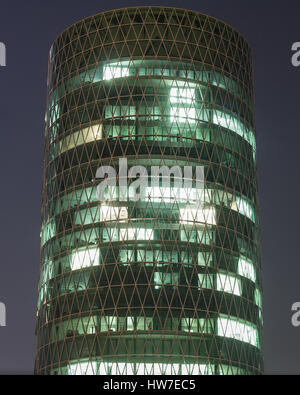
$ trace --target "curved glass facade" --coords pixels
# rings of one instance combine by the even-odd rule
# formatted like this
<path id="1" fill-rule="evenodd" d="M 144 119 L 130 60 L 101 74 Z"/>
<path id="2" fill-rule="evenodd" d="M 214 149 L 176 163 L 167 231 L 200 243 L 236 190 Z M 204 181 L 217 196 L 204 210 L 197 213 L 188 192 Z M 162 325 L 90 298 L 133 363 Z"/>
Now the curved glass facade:
<path id="1" fill-rule="evenodd" d="M 37 350 L 35 372 L 41 374 L 261 374 L 263 370 L 262 347 L 262 314 L 256 167 L 256 140 L 255 136 L 251 48 L 236 30 L 220 21 L 197 12 L 165 7 L 135 7 L 101 13 L 74 24 L 57 38 L 50 50 L 46 121 L 41 243 L 41 264 L 37 320 Z M 161 182 L 154 187 L 149 176 L 145 197 L 135 201 L 128 182 L 125 197 L 121 198 L 121 188 L 117 186 L 105 201 L 100 201 L 97 194 L 97 169 L 101 166 L 112 166 L 118 174 L 120 159 L 126 160 L 128 167 L 142 165 L 147 169 L 167 167 L 203 166 L 205 177 L 201 208 L 191 209 L 184 191 L 175 185 L 175 175 L 168 186 Z M 193 182 L 189 194 L 196 196 Z"/>

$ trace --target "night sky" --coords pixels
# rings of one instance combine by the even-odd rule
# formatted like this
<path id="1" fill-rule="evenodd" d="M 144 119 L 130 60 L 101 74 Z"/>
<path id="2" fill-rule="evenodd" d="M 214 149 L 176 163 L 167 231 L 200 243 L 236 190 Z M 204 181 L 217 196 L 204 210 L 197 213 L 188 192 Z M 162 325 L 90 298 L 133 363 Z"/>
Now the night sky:
<path id="1" fill-rule="evenodd" d="M 46 105 L 46 84 L 48 51 L 55 37 L 71 24 L 87 16 L 109 9 L 138 5 L 158 5 L 175 6 L 199 11 L 221 19 L 238 29 L 248 40 L 254 51 L 257 137 L 258 152 L 262 264 L 263 268 L 264 338 L 265 370 L 266 374 L 300 374 L 300 328 L 294 328 L 291 323 L 291 305 L 300 301 L 300 221 L 299 206 L 300 132 L 299 128 L 300 76 L 300 67 L 296 68 L 291 65 L 291 45 L 300 40 L 299 20 L 300 10 L 300 0 L 278 1 L 274 0 L 244 1 L 232 0 L 140 1 L 62 0 L 1 0 L 0 15 L 0 42 L 5 43 L 7 50 L 7 67 L 0 67 L 0 120 L 1 140 L 0 171 L 1 189 L 0 234 L 1 248 L 0 271 L 0 302 L 5 303 L 7 311 L 7 327 L 0 327 L 0 373 L 21 374 L 32 374 L 34 366 L 35 342 L 35 323 L 39 265 L 39 246 L 44 117 Z"/>

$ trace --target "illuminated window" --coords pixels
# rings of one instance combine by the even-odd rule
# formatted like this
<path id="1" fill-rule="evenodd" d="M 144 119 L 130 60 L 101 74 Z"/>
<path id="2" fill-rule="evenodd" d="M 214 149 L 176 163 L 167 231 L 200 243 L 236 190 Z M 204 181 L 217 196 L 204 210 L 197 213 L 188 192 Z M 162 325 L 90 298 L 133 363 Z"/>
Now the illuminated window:
<path id="1" fill-rule="evenodd" d="M 255 211 L 251 203 L 243 197 L 237 197 L 231 204 L 230 208 L 249 218 L 252 222 L 256 223 Z"/>
<path id="2" fill-rule="evenodd" d="M 195 89 L 193 88 L 171 88 L 170 93 L 170 101 L 171 103 L 190 104 L 194 103 L 195 99 Z"/>
<path id="3" fill-rule="evenodd" d="M 200 320 L 199 318 L 199 332 L 202 333 L 207 333 L 207 334 L 215 332 L 214 331 L 214 320 L 207 318 L 203 319 L 202 317 Z"/>
<path id="4" fill-rule="evenodd" d="M 101 317 L 101 331 L 105 332 L 108 331 L 117 331 L 118 327 L 118 322 L 117 317 L 113 316 L 108 316 L 104 317 Z"/>
<path id="5" fill-rule="evenodd" d="M 247 128 L 244 124 L 244 123 L 238 120 L 234 115 L 217 110 L 214 110 L 213 121 L 213 123 L 220 126 L 228 129 L 236 133 L 240 136 L 244 138 L 252 147 L 255 152 L 256 150 L 256 146 L 255 137 L 252 131 Z"/>
<path id="6" fill-rule="evenodd" d="M 43 283 L 47 283 L 50 279 L 54 277 L 54 268 L 52 260 L 48 260 L 50 261 L 46 261 L 43 266 L 43 273 L 41 278 L 42 278 Z"/>
<path id="7" fill-rule="evenodd" d="M 44 300 L 47 296 L 48 288 L 48 281 L 54 277 L 54 268 L 53 263 L 50 259 L 49 261 L 46 261 L 42 267 L 42 271 L 40 279 L 40 288 L 38 300 L 38 307 L 42 304 Z"/>
<path id="8" fill-rule="evenodd" d="M 202 244 L 210 245 L 210 244 L 214 242 L 215 232 L 212 230 L 205 228 L 207 227 L 202 227 L 202 228 L 196 231 L 196 236 L 197 234 L 196 240 Z"/>
<path id="9" fill-rule="evenodd" d="M 116 78 L 125 77 L 129 76 L 129 69 L 128 65 L 124 65 L 124 63 L 123 63 L 117 62 L 119 63 L 114 63 L 108 64 L 103 67 L 103 80 L 110 80 Z"/>
<path id="10" fill-rule="evenodd" d="M 175 201 L 179 203 L 185 203 L 189 202 L 191 203 L 196 202 L 200 195 L 202 196 L 198 189 L 192 188 L 193 189 L 187 188 L 169 187 L 155 186 L 150 187 L 146 187 L 145 197 L 145 201 L 160 202 L 170 203 Z M 130 191 L 130 186 L 129 189 Z"/>
<path id="11" fill-rule="evenodd" d="M 104 228 L 103 231 L 102 235 L 103 239 L 103 242 L 107 242 L 120 240 L 119 239 L 119 229 L 117 228 Z"/>
<path id="12" fill-rule="evenodd" d="M 59 119 L 60 115 L 60 108 L 58 104 L 56 104 L 52 110 L 50 114 L 51 114 L 50 117 L 49 128 Z"/>
<path id="13" fill-rule="evenodd" d="M 232 318 L 226 318 L 220 317 L 217 321 L 217 332 L 218 336 L 222 336 L 234 339 L 248 343 L 254 346 L 259 347 L 257 329 L 254 325 L 249 323 L 245 321 Z"/>
<path id="14" fill-rule="evenodd" d="M 53 218 L 49 218 L 42 226 L 41 239 L 41 244 L 42 246 L 50 239 L 55 236 L 56 232 L 56 228 L 55 221 Z"/>
<path id="15" fill-rule="evenodd" d="M 196 222 L 205 223 L 209 225 L 216 225 L 216 222 L 215 209 L 213 208 L 198 209 L 194 208 L 186 207 L 184 208 L 180 208 L 180 222 L 183 224 L 187 224 L 191 222 Z"/>
<path id="16" fill-rule="evenodd" d="M 95 247 L 94 248 L 90 248 L 81 250 L 79 250 L 73 253 L 71 259 L 71 270 L 76 270 L 96 265 L 99 265 L 99 249 Z"/>
<path id="17" fill-rule="evenodd" d="M 120 229 L 120 240 L 152 240 L 153 238 L 153 229 L 137 228 L 131 228 L 125 229 L 127 228 L 124 228 Z"/>
<path id="18" fill-rule="evenodd" d="M 198 285 L 199 289 L 212 289 L 214 286 L 214 274 L 202 273 L 198 273 Z"/>
<path id="19" fill-rule="evenodd" d="M 157 289 L 161 288 L 162 285 L 178 285 L 178 282 L 179 278 L 178 273 L 171 273 L 155 272 L 154 275 L 154 281 L 155 289 Z"/>
<path id="20" fill-rule="evenodd" d="M 184 123 L 188 121 L 190 123 L 196 123 L 196 112 L 195 108 L 172 107 L 170 110 L 170 114 L 171 116 L 170 118 L 171 122 L 175 122 Z"/>
<path id="21" fill-rule="evenodd" d="M 105 205 L 101 205 L 100 208 L 100 221 L 112 221 L 117 220 L 128 219 L 128 211 L 127 207 L 109 206 Z"/>
<path id="22" fill-rule="evenodd" d="M 182 375 L 213 375 L 214 373 L 214 366 L 212 365 L 207 365 L 203 364 L 199 365 L 195 364 L 183 364 L 182 367 Z"/>
<path id="23" fill-rule="evenodd" d="M 114 362 L 100 362 L 92 361 L 80 362 L 76 361 L 75 363 L 70 363 L 67 367 L 67 375 L 95 375 L 97 374 L 106 376 L 107 375 L 154 375 L 197 375 L 215 375 L 215 365 L 207 364 L 198 364 L 186 363 L 182 364 L 176 363 L 136 363 Z M 224 365 L 218 365 L 221 370 L 220 374 L 234 374 L 239 372 L 241 374 L 244 370 L 233 367 Z"/>
<path id="24" fill-rule="evenodd" d="M 239 296 L 241 296 L 241 284 L 239 280 L 234 276 L 217 273 L 217 290 L 220 291 L 233 294 Z"/>
<path id="25" fill-rule="evenodd" d="M 254 282 L 256 281 L 256 276 L 255 269 L 253 264 L 250 260 L 243 256 L 240 256 L 238 263 L 238 274 L 249 279 Z"/>
<path id="26" fill-rule="evenodd" d="M 127 330 L 130 331 L 134 330 L 134 317 L 127 317 L 126 322 L 127 320 Z"/>
<path id="27" fill-rule="evenodd" d="M 68 366 L 68 375 L 95 375 L 96 373 L 96 362 L 92 362 L 88 361 L 90 362 L 73 363 L 69 365 Z"/>
<path id="28" fill-rule="evenodd" d="M 136 108 L 133 106 L 119 106 L 121 105 L 115 106 L 111 105 L 107 105 L 105 108 L 105 117 L 106 119 L 113 118 L 117 119 L 123 117 L 134 120 L 136 116 Z"/>
<path id="29" fill-rule="evenodd" d="M 138 319 L 137 317 L 137 328 L 135 329 L 140 330 L 145 330 L 145 319 L 143 317 L 139 317 Z"/>
<path id="30" fill-rule="evenodd" d="M 198 332 L 198 320 L 193 318 L 183 318 L 181 321 L 181 330 L 187 332 Z"/>
<path id="31" fill-rule="evenodd" d="M 253 208 L 249 202 L 242 198 L 237 198 L 236 201 L 238 211 L 243 215 L 244 215 L 253 220 L 254 216 L 254 212 Z"/>
<path id="32" fill-rule="evenodd" d="M 255 303 L 261 310 L 262 306 L 262 296 L 260 290 L 257 288 L 256 287 L 254 295 L 255 299 Z"/>
<path id="33" fill-rule="evenodd" d="M 128 264 L 135 261 L 135 251 L 133 250 L 120 250 L 119 253 L 119 262 L 126 264 Z"/>
<path id="34" fill-rule="evenodd" d="M 247 374 L 246 370 L 235 366 L 232 366 L 221 364 L 219 365 L 218 366 L 218 374 L 221 375 L 245 375 Z"/>
<path id="35" fill-rule="evenodd" d="M 213 260 L 213 254 L 210 252 L 198 252 L 198 265 L 201 266 L 205 267 L 206 266 L 212 266 Z"/>
<path id="36" fill-rule="evenodd" d="M 58 154 L 61 154 L 66 151 L 78 146 L 91 142 L 102 139 L 103 125 L 101 124 L 97 124 L 90 126 L 75 132 L 67 136 L 59 141 L 59 147 Z"/>

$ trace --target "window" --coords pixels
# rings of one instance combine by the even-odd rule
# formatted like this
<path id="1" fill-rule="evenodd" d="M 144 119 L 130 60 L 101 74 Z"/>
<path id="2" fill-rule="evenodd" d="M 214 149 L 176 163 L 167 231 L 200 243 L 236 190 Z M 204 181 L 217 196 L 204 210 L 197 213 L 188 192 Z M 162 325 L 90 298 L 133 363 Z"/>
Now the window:
<path id="1" fill-rule="evenodd" d="M 214 274 L 202 273 L 198 273 L 198 285 L 199 289 L 212 289 L 214 286 Z"/>
<path id="2" fill-rule="evenodd" d="M 95 375 L 96 373 L 96 362 L 92 362 L 91 361 L 87 362 L 73 363 L 68 365 L 68 375 Z"/>
<path id="3" fill-rule="evenodd" d="M 71 270 L 76 270 L 96 265 L 99 265 L 99 249 L 95 247 L 91 248 L 79 250 L 73 253 L 71 257 Z"/>
<path id="4" fill-rule="evenodd" d="M 197 241 L 203 244 L 210 245 L 214 240 L 214 236 L 215 232 L 214 231 L 203 227 L 202 229 L 197 230 Z"/>
<path id="5" fill-rule="evenodd" d="M 126 322 L 127 320 L 127 331 L 131 331 L 134 330 L 134 317 L 127 317 Z"/>
<path id="6" fill-rule="evenodd" d="M 112 221 L 117 220 L 128 219 L 128 211 L 127 207 L 121 207 L 113 206 L 101 205 L 100 208 L 100 221 Z"/>
<path id="7" fill-rule="evenodd" d="M 213 333 L 214 331 L 214 321 L 213 319 L 205 318 L 206 319 L 203 318 L 199 319 L 199 332 L 202 333 Z"/>
<path id="8" fill-rule="evenodd" d="M 106 331 L 117 331 L 118 328 L 117 327 L 118 322 L 117 321 L 117 317 L 111 316 L 107 316 L 105 317 L 101 317 L 101 331 L 105 332 Z"/>
<path id="9" fill-rule="evenodd" d="M 46 297 L 47 299 L 48 287 L 48 281 L 54 277 L 54 268 L 52 260 L 45 260 L 45 261 L 42 267 L 42 271 L 40 279 L 40 288 L 38 300 L 38 304 L 39 308 L 40 306 L 43 302 Z"/>
<path id="10" fill-rule="evenodd" d="M 181 374 L 184 375 L 213 375 L 214 370 L 214 366 L 212 365 L 207 365 L 203 364 L 199 365 L 195 364 L 183 364 L 182 366 L 182 370 Z"/>
<path id="11" fill-rule="evenodd" d="M 81 211 L 75 211 L 73 221 L 74 225 L 79 225 L 83 224 L 87 225 L 99 221 L 99 220 L 98 214 L 99 215 L 98 207 L 90 207 L 90 208 L 79 210 Z"/>
<path id="12" fill-rule="evenodd" d="M 92 142 L 96 140 L 101 140 L 102 138 L 103 124 L 96 124 L 73 133 L 67 136 L 59 141 L 59 145 L 58 154 L 61 154 L 66 151 L 78 146 Z"/>
<path id="13" fill-rule="evenodd" d="M 161 288 L 162 285 L 178 285 L 178 282 L 179 278 L 178 273 L 171 273 L 155 272 L 154 275 L 154 281 L 155 289 L 157 289 Z"/>
<path id="14" fill-rule="evenodd" d="M 185 203 L 189 202 L 191 203 L 195 203 L 201 198 L 200 193 L 197 189 L 193 188 L 194 189 L 186 188 L 171 187 L 155 186 L 146 187 L 145 198 L 146 196 L 146 201 L 171 203 L 175 201 L 179 203 Z"/>
<path id="15" fill-rule="evenodd" d="M 233 318 L 226 318 L 221 316 L 217 321 L 217 332 L 218 336 L 223 336 L 245 342 L 257 347 L 259 347 L 259 345 L 257 329 L 254 325 L 242 320 L 240 320 Z"/>
<path id="16" fill-rule="evenodd" d="M 126 118 L 134 120 L 136 116 L 136 110 L 135 106 L 121 106 L 107 105 L 105 108 L 105 119 L 114 118 L 118 119 L 116 118 L 126 117 Z M 116 127 L 114 124 L 114 128 Z"/>
<path id="17" fill-rule="evenodd" d="M 56 103 L 54 107 L 50 112 L 50 118 L 49 123 L 49 127 L 50 129 L 52 125 L 56 123 L 60 116 L 60 106 L 57 104 Z M 51 138 L 51 142 L 54 141 L 54 138 Z M 53 134 L 56 135 L 56 133 Z M 55 131 L 55 128 L 54 129 Z"/>
<path id="18" fill-rule="evenodd" d="M 171 88 L 170 93 L 170 102 L 173 103 L 186 104 L 190 104 L 194 103 L 195 99 L 195 89 L 193 88 L 186 88 L 182 87 L 184 88 Z"/>
<path id="19" fill-rule="evenodd" d="M 252 131 L 247 128 L 244 124 L 244 123 L 240 121 L 233 115 L 232 114 L 217 110 L 214 110 L 213 121 L 213 123 L 220 126 L 228 129 L 236 133 L 240 136 L 244 138 L 252 147 L 254 152 L 255 150 L 256 152 L 256 146 L 255 137 Z"/>
<path id="20" fill-rule="evenodd" d="M 193 242 L 197 242 L 197 232 L 195 231 L 190 231 L 183 229 L 185 230 L 181 230 L 180 233 L 181 241 L 187 241 L 191 243 Z"/>
<path id="21" fill-rule="evenodd" d="M 221 375 L 245 375 L 247 374 L 246 370 L 243 369 L 235 366 L 232 366 L 221 364 L 217 366 L 219 371 L 218 374 Z"/>
<path id="22" fill-rule="evenodd" d="M 125 77 L 129 76 L 129 69 L 128 64 L 124 64 L 124 62 L 118 62 L 116 63 L 112 63 L 108 64 L 103 67 L 103 80 L 110 80 L 116 78 Z"/>
<path id="23" fill-rule="evenodd" d="M 187 251 L 182 251 L 181 254 L 181 262 L 185 264 L 193 264 L 193 257 L 191 253 Z"/>
<path id="24" fill-rule="evenodd" d="M 56 230 L 56 226 L 55 221 L 53 218 L 49 218 L 42 226 L 41 239 L 41 244 L 42 246 L 50 239 L 55 236 Z"/>
<path id="25" fill-rule="evenodd" d="M 102 236 L 103 238 L 103 242 L 107 242 L 120 240 L 119 239 L 119 229 L 117 228 L 105 228 L 104 227 Z"/>
<path id="26" fill-rule="evenodd" d="M 256 281 L 256 275 L 254 266 L 252 262 L 252 261 L 241 255 L 238 262 L 238 274 L 249 279 L 254 282 Z"/>
<path id="27" fill-rule="evenodd" d="M 183 318 L 181 321 L 181 330 L 187 332 L 198 332 L 198 320 L 194 318 Z"/>
<path id="28" fill-rule="evenodd" d="M 184 123 L 188 121 L 190 123 L 196 123 L 196 112 L 195 108 L 186 108 L 174 107 L 169 110 L 171 110 L 170 113 L 171 117 L 170 118 L 171 122 L 175 122 Z"/>
<path id="29" fill-rule="evenodd" d="M 210 252 L 198 252 L 198 265 L 201 266 L 205 267 L 206 266 L 212 266 L 213 260 L 213 254 Z"/>
<path id="30" fill-rule="evenodd" d="M 119 262 L 121 263 L 128 264 L 135 261 L 135 254 L 134 250 L 120 250 L 119 253 Z"/>
<path id="31" fill-rule="evenodd" d="M 76 361 L 75 363 L 70 363 L 67 367 L 67 374 L 70 375 L 133 375 L 151 375 L 155 374 L 160 375 L 213 375 L 215 371 L 215 365 L 207 364 L 200 364 L 186 363 L 182 364 L 176 363 L 173 364 L 169 363 L 135 363 L 113 362 L 106 362 L 92 361 L 80 362 Z M 238 369 L 234 367 L 223 365 L 219 365 L 219 367 L 224 373 L 226 367 L 226 373 L 229 369 L 234 374 L 238 372 L 242 373 L 243 369 Z M 51 374 L 56 374 L 55 371 L 51 370 Z"/>
<path id="32" fill-rule="evenodd" d="M 145 319 L 142 317 L 138 317 L 137 320 L 137 330 L 145 330 Z"/>
<path id="33" fill-rule="evenodd" d="M 255 299 L 255 303 L 261 310 L 262 306 L 262 296 L 260 290 L 257 288 L 256 287 L 254 295 Z"/>
<path id="34" fill-rule="evenodd" d="M 234 276 L 226 274 L 227 275 L 218 273 L 217 276 L 217 290 L 220 291 L 232 294 L 239 296 L 241 296 L 241 284 L 239 280 Z"/>
<path id="35" fill-rule="evenodd" d="M 153 238 L 153 229 L 137 228 L 131 228 L 125 229 L 127 228 L 124 228 L 120 229 L 120 240 L 152 240 Z"/>
<path id="36" fill-rule="evenodd" d="M 256 218 L 254 209 L 251 203 L 243 197 L 237 197 L 236 200 L 233 201 L 230 206 L 230 209 L 234 210 L 245 216 L 251 220 L 252 222 L 256 223 Z"/>
<path id="37" fill-rule="evenodd" d="M 215 209 L 213 208 L 198 209 L 187 207 L 183 208 L 180 208 L 180 222 L 183 224 L 187 224 L 191 222 L 194 223 L 196 222 L 205 223 L 209 225 L 216 225 L 216 218 Z"/>

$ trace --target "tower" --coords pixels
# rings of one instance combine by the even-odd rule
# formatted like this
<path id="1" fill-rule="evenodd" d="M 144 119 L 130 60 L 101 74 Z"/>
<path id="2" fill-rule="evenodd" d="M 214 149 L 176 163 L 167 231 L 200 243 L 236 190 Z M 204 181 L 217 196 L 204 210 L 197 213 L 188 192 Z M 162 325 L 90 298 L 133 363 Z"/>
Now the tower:
<path id="1" fill-rule="evenodd" d="M 97 14 L 74 24 L 57 37 L 50 50 L 46 120 L 44 175 L 42 206 L 41 263 L 37 320 L 37 353 L 35 370 L 37 374 L 197 374 L 259 374 L 263 372 L 262 350 L 262 316 L 260 259 L 252 64 L 251 48 L 235 29 L 216 19 L 194 11 L 165 7 L 132 7 Z M 192 209 L 189 204 L 196 192 L 194 175 L 188 199 L 172 170 L 189 166 L 203 168 L 204 180 L 200 206 Z M 143 166 L 149 174 L 143 197 L 135 200 L 127 177 L 124 196 L 119 185 L 126 177 L 120 170 L 120 163 L 126 163 L 127 167 Z M 104 166 L 114 169 L 117 182 L 101 200 L 97 192 L 100 180 L 97 171 Z M 152 168 L 170 170 L 169 185 L 161 178 L 154 186 Z"/>

